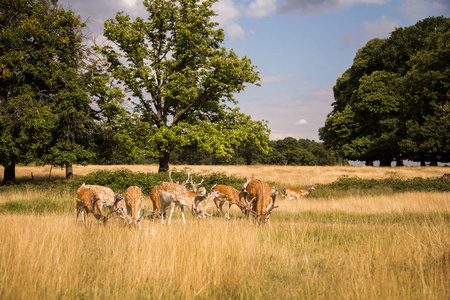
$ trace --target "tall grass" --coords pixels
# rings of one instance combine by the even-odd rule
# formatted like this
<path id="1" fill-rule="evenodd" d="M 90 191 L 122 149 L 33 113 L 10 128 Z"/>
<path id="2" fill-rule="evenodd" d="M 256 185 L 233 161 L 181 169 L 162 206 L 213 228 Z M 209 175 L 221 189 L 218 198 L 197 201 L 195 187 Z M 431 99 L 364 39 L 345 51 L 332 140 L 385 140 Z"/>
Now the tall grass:
<path id="1" fill-rule="evenodd" d="M 233 210 L 231 221 L 218 218 L 196 220 L 190 215 L 185 226 L 177 212 L 171 226 L 147 220 L 143 221 L 142 230 L 131 230 L 118 219 L 114 219 L 105 226 L 98 225 L 91 215 L 87 226 L 75 221 L 74 213 L 31 214 L 25 215 L 10 214 L 0 215 L 1 240 L 0 247 L 0 299 L 7 299 L 188 299 L 448 299 L 450 295 L 450 232 L 449 207 L 450 193 L 414 193 L 386 196 L 355 196 L 333 199 L 278 200 L 280 207 L 274 211 L 269 226 L 259 226 L 250 220 L 242 219 L 239 210 Z"/>

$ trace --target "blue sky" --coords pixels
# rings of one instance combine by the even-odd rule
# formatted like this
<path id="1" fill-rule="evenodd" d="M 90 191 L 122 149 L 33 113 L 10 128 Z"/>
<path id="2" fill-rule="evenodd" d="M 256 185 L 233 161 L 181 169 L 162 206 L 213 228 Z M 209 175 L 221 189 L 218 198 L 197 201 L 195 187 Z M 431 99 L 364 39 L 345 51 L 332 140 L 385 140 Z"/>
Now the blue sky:
<path id="1" fill-rule="evenodd" d="M 386 38 L 396 28 L 414 25 L 418 21 L 429 16 L 450 16 L 450 1 L 446 0 L 221 0 L 213 6 L 218 14 L 217 20 L 226 33 L 225 48 L 234 50 L 239 56 L 248 56 L 257 67 L 261 77 L 261 86 L 250 86 L 243 92 L 236 95 L 242 112 L 251 115 L 254 120 L 267 120 L 272 133 L 270 139 L 275 140 L 290 136 L 298 139 L 303 138 L 319 141 L 318 130 L 323 127 L 327 116 L 331 111 L 333 96 L 332 88 L 339 76 L 350 67 L 357 50 L 363 46 L 372 38 Z M 139 16 L 146 17 L 141 0 L 60 0 L 59 3 L 81 15 L 83 20 L 88 19 L 88 26 L 98 41 L 102 40 L 102 25 L 105 20 L 114 17 L 117 11 L 123 11 L 133 17 Z"/>

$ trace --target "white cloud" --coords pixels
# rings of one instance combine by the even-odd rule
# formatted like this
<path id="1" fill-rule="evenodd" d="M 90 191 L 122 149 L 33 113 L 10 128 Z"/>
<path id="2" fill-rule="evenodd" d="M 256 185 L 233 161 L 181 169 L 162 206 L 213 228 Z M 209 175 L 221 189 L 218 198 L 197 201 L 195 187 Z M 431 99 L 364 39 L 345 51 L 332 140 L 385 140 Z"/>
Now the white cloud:
<path id="1" fill-rule="evenodd" d="M 292 78 L 297 77 L 294 75 L 287 75 L 281 74 L 279 75 L 261 75 L 261 81 L 263 84 L 267 84 L 283 82 L 287 81 Z"/>
<path id="2" fill-rule="evenodd" d="M 304 119 L 302 119 L 300 120 L 293 124 L 296 126 L 306 125 L 308 122 Z"/>
<path id="3" fill-rule="evenodd" d="M 416 20 L 425 18 L 431 15 L 444 15 L 449 13 L 448 0 L 437 0 L 433 1 L 423 0 L 405 0 L 401 7 L 401 10 L 409 20 Z M 445 1 L 448 4 L 444 4 Z"/>
<path id="4" fill-rule="evenodd" d="M 259 18 L 272 14 L 276 9 L 276 0 L 256 0 L 252 2 L 251 2 L 246 11 L 246 16 L 251 17 Z"/>
<path id="5" fill-rule="evenodd" d="M 281 0 L 281 5 L 277 7 L 277 13 L 285 15 L 310 15 L 326 13 L 334 12 L 345 9 L 352 6 L 360 3 L 367 4 L 384 4 L 389 0 Z"/>
<path id="6" fill-rule="evenodd" d="M 402 4 L 401 9 L 401 11 L 405 14 L 407 18 L 412 19 L 420 19 L 421 17 L 422 16 L 427 15 L 428 10 L 426 1 L 422 0 L 407 0 Z"/>
<path id="7" fill-rule="evenodd" d="M 121 0 L 121 3 L 126 7 L 136 7 L 138 1 L 136 0 Z"/>
<path id="8" fill-rule="evenodd" d="M 241 15 L 241 9 L 237 6 L 235 4 L 233 0 L 221 0 L 221 1 L 214 3 L 212 7 L 218 15 L 212 19 L 213 21 L 218 22 L 221 28 L 223 28 L 228 38 L 233 41 L 245 38 L 245 32 L 243 28 L 238 24 L 238 20 Z"/>
<path id="9" fill-rule="evenodd" d="M 372 37 L 384 38 L 388 37 L 391 32 L 395 30 L 395 28 L 399 26 L 399 21 L 389 21 L 386 16 L 382 16 L 382 18 L 372 23 L 365 21 L 362 24 L 362 33 L 367 36 Z"/>
<path id="10" fill-rule="evenodd" d="M 244 29 L 239 25 L 236 22 L 225 27 L 226 32 L 231 41 L 240 40 L 244 39 L 245 35 Z"/>
<path id="11" fill-rule="evenodd" d="M 362 47 L 367 41 L 373 38 L 385 38 L 389 37 L 390 33 L 394 31 L 399 26 L 400 22 L 397 20 L 389 21 L 386 16 L 382 16 L 382 18 L 372 23 L 365 21 L 361 23 L 361 29 L 356 32 L 349 30 L 346 34 L 344 38 L 346 44 L 351 44 L 358 48 Z"/>

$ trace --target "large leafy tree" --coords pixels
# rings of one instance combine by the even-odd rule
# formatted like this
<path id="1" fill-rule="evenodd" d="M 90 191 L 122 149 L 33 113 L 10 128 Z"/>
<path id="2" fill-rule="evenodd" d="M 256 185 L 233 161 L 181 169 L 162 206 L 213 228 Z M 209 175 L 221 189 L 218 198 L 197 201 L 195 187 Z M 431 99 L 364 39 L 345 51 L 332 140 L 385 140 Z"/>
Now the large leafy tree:
<path id="1" fill-rule="evenodd" d="M 84 25 L 72 11 L 66 11 L 57 5 L 57 1 L 41 0 L 6 0 L 0 2 L 0 151 L 0 162 L 5 168 L 4 183 L 13 182 L 15 178 L 15 164 L 20 163 L 50 163 L 55 165 L 68 166 L 78 161 L 86 159 L 92 155 L 87 146 L 88 137 L 90 101 L 80 84 L 79 63 L 83 57 L 81 29 Z"/>
<path id="2" fill-rule="evenodd" d="M 404 158 L 413 160 L 448 161 L 448 133 L 448 114 L 447 110 L 449 95 L 449 52 L 450 46 L 448 42 L 449 19 L 442 17 L 430 17 L 410 27 L 396 29 L 388 39 L 373 39 L 357 52 L 352 66 L 338 79 L 334 88 L 335 100 L 332 111 L 327 118 L 325 125 L 318 133 L 327 146 L 346 158 L 354 160 L 364 160 L 370 166 L 374 160 L 380 160 L 381 165 L 389 166 L 394 158 L 400 166 Z"/>
<path id="3" fill-rule="evenodd" d="M 168 170 L 171 151 L 195 145 L 201 150 L 219 156 L 229 156 L 237 146 L 250 143 L 263 150 L 268 149 L 269 130 L 266 123 L 254 121 L 229 105 L 238 104 L 233 95 L 244 90 L 246 83 L 256 83 L 259 79 L 258 73 L 247 57 L 239 58 L 233 50 L 228 51 L 221 45 L 224 40 L 224 32 L 211 19 L 215 14 L 210 6 L 218 0 L 207 1 L 185 0 L 147 0 L 143 2 L 148 14 L 148 19 L 137 18 L 133 20 L 126 14 L 118 13 L 115 18 L 105 21 L 104 35 L 116 46 L 105 46 L 100 49 L 109 63 L 112 74 L 126 89 L 130 94 L 139 119 L 138 125 L 141 150 L 159 159 L 159 171 Z"/>

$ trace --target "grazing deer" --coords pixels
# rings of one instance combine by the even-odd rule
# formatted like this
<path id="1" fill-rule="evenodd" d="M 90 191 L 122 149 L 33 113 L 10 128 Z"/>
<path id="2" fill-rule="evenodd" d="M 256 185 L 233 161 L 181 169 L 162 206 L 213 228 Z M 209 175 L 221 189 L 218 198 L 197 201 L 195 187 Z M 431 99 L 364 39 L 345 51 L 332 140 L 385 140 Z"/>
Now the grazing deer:
<path id="1" fill-rule="evenodd" d="M 159 195 L 159 185 L 155 185 L 150 192 L 150 197 L 153 207 L 153 219 L 158 215 L 164 214 L 163 210 L 162 212 L 161 209 L 161 203 Z"/>
<path id="2" fill-rule="evenodd" d="M 175 208 L 175 206 L 179 206 L 181 210 L 184 224 L 186 223 L 184 213 L 184 207 L 187 207 L 190 212 L 195 216 L 196 214 L 195 203 L 191 199 L 189 195 L 189 191 L 183 186 L 172 182 L 163 182 L 158 186 L 157 191 L 159 198 L 161 207 L 160 211 L 162 222 L 164 224 L 164 218 L 163 213 L 168 206 L 171 205 L 171 210 L 169 218 L 168 224 L 170 224 L 172 215 Z"/>
<path id="3" fill-rule="evenodd" d="M 125 199 L 127 210 L 127 211 L 131 213 L 131 217 L 125 214 L 128 221 L 129 221 L 129 225 L 137 226 L 141 228 L 140 224 L 140 220 L 142 216 L 139 216 L 140 212 L 140 208 L 142 203 L 143 197 L 142 191 L 139 187 L 135 186 L 131 186 L 127 188 L 125 195 Z"/>
<path id="4" fill-rule="evenodd" d="M 79 189 L 84 187 L 90 189 L 96 193 L 96 194 L 99 198 L 101 203 L 101 207 L 105 206 L 110 208 L 110 212 L 114 210 L 115 212 L 119 201 L 123 200 L 123 196 L 120 194 L 115 194 L 112 189 L 111 189 L 107 187 L 95 185 L 87 185 L 83 184 Z M 121 217 L 123 218 L 123 214 Z M 124 210 L 123 208 L 122 211 Z"/>
<path id="5" fill-rule="evenodd" d="M 76 205 L 77 212 L 76 215 L 76 220 L 78 220 L 79 215 L 81 211 L 82 216 L 82 220 L 87 226 L 87 216 L 89 212 L 92 212 L 97 221 L 101 223 L 105 224 L 109 218 L 110 215 L 116 211 L 112 211 L 106 216 L 104 216 L 101 208 L 101 204 L 100 199 L 96 192 L 86 187 L 82 186 L 77 190 Z"/>
<path id="6" fill-rule="evenodd" d="M 230 186 L 224 185 L 217 185 L 212 188 L 213 191 L 216 191 L 220 194 L 213 200 L 216 206 L 222 217 L 229 219 L 230 207 L 234 204 L 238 206 L 241 210 L 244 215 L 247 210 L 243 209 L 244 203 L 241 199 L 244 195 L 236 189 Z M 224 213 L 222 206 L 226 204 L 226 213 Z"/>
<path id="7" fill-rule="evenodd" d="M 269 221 L 271 211 L 276 208 L 275 203 L 276 196 L 278 193 L 278 188 L 270 186 L 266 183 L 260 180 L 251 180 L 246 186 L 243 190 L 245 204 L 243 206 L 249 213 L 253 214 L 259 223 L 263 224 Z"/>
<path id="8" fill-rule="evenodd" d="M 292 199 L 294 198 L 299 199 L 299 198 L 304 196 L 308 196 L 312 190 L 316 190 L 315 189 L 312 184 L 311 184 L 307 186 L 307 190 L 300 190 L 292 188 L 288 188 L 284 189 L 284 193 L 286 198 Z"/>
<path id="9" fill-rule="evenodd" d="M 208 214 L 207 211 L 213 204 L 215 198 L 219 196 L 219 192 L 217 191 L 213 191 L 207 196 L 205 196 L 205 199 L 196 205 L 196 213 L 198 218 L 206 218 L 207 216 L 211 216 L 211 214 Z"/>
<path id="10" fill-rule="evenodd" d="M 198 204 L 207 198 L 207 194 L 206 189 L 205 187 L 201 187 L 198 189 L 198 193 L 189 191 L 189 195 L 192 201 L 194 201 L 196 208 Z"/>

